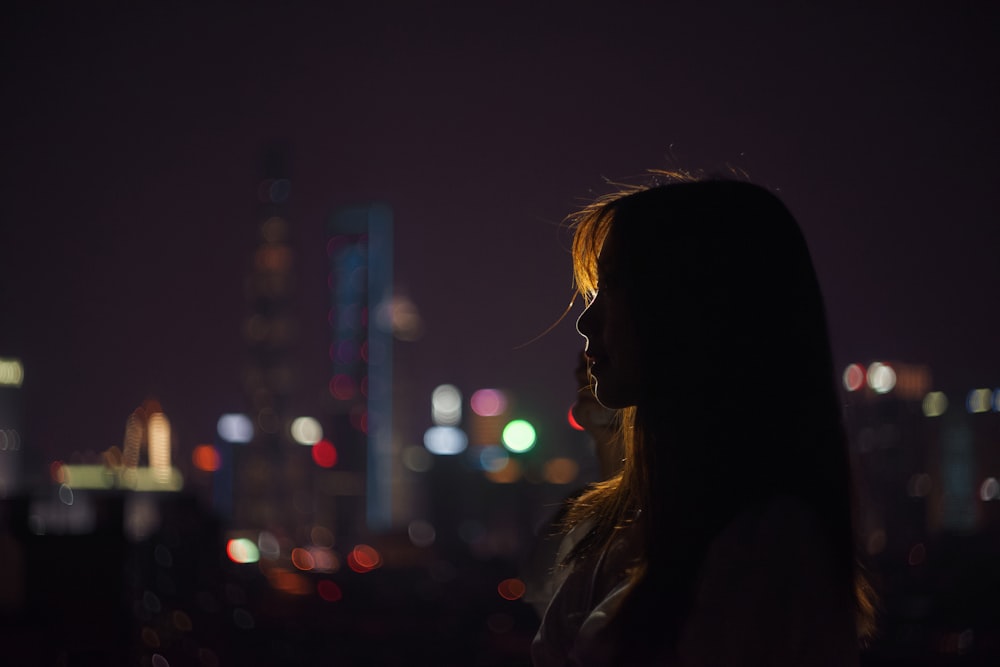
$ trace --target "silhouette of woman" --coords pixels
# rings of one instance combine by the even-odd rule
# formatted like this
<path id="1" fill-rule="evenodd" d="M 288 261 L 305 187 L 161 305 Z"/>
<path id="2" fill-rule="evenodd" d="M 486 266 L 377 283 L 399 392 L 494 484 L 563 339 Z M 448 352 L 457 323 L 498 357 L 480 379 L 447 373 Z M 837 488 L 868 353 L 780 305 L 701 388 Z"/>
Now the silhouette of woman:
<path id="1" fill-rule="evenodd" d="M 665 183 L 604 196 L 572 217 L 575 286 L 587 305 L 576 326 L 585 339 L 592 388 L 601 404 L 616 411 L 623 469 L 572 501 L 565 525 L 575 545 L 560 565 L 562 582 L 548 606 L 531 650 L 535 666 L 566 665 L 855 665 L 858 660 L 858 640 L 872 629 L 872 601 L 855 557 L 850 472 L 821 294 L 805 241 L 793 217 L 773 193 L 739 180 L 696 180 L 683 174 L 661 173 Z"/>

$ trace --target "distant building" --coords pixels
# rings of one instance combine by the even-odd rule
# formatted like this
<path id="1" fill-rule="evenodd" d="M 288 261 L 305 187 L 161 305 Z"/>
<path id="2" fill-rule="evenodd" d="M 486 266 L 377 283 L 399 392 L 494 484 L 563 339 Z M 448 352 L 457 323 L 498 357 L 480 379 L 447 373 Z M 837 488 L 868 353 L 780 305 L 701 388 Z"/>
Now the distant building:
<path id="1" fill-rule="evenodd" d="M 0 498 L 12 497 L 22 491 L 22 439 L 20 429 L 20 418 L 22 410 L 21 399 L 21 387 L 24 377 L 24 369 L 20 359 L 0 357 Z"/>
<path id="2" fill-rule="evenodd" d="M 1000 451 L 1000 391 L 983 388 L 939 391 L 933 385 L 930 370 L 924 365 L 895 362 L 876 362 L 869 365 L 852 364 L 844 370 L 845 416 L 860 501 L 860 520 L 863 545 L 872 557 L 884 552 L 904 555 L 921 546 L 928 537 L 943 533 L 966 534 L 1000 529 Z"/>
<path id="3" fill-rule="evenodd" d="M 332 398 L 332 436 L 343 462 L 324 476 L 319 484 L 318 504 L 341 532 L 356 533 L 362 530 L 383 531 L 392 526 L 393 461 L 398 457 L 393 446 L 393 335 L 392 312 L 393 218 L 391 209 L 384 203 L 339 208 L 329 219 L 327 230 L 330 344 L 329 353 L 330 372 L 329 391 Z M 361 498 L 363 497 L 364 526 L 358 525 Z"/>
<path id="4" fill-rule="evenodd" d="M 296 323 L 293 313 L 294 257 L 289 241 L 291 232 L 288 211 L 291 185 L 283 152 L 271 150 L 265 159 L 265 177 L 258 186 L 258 241 L 246 282 L 248 313 L 244 326 L 247 354 L 244 376 L 244 387 L 250 408 L 249 415 L 253 432 L 249 443 L 238 445 L 224 444 L 223 458 L 232 460 L 232 524 L 238 528 L 264 530 L 293 539 L 299 527 L 311 524 L 311 485 L 309 453 L 293 443 L 289 429 L 293 416 L 289 411 L 296 380 L 293 364 Z M 222 470 L 217 482 L 228 484 L 228 470 Z M 216 492 L 216 505 L 225 507 L 228 503 Z"/>

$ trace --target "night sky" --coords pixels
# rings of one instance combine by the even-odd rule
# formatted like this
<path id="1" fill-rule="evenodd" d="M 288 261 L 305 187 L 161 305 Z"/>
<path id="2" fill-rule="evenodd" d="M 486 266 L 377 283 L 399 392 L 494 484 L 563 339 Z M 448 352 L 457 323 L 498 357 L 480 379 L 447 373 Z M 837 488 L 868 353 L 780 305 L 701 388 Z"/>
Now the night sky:
<path id="1" fill-rule="evenodd" d="M 254 3 L 253 9 L 121 2 L 118 9 L 27 2 L 0 21 L 3 138 L 0 169 L 0 356 L 23 359 L 23 439 L 41 463 L 121 443 L 125 419 L 146 397 L 157 396 L 173 424 L 179 458 L 213 437 L 220 412 L 242 409 L 244 282 L 258 235 L 257 187 L 267 146 L 288 146 L 299 324 L 297 409 L 317 415 L 328 404 L 324 223 L 337 206 L 380 199 L 393 207 L 396 224 L 395 284 L 418 306 L 425 328 L 421 340 L 397 344 L 397 376 L 407 384 L 414 440 L 429 426 L 429 393 L 438 384 L 451 381 L 467 392 L 490 385 L 514 390 L 521 413 L 556 426 L 572 400 L 578 339 L 569 317 L 540 341 L 518 348 L 554 322 L 570 299 L 571 275 L 563 218 L 589 197 L 607 190 L 605 179 L 628 179 L 650 168 L 739 169 L 779 193 L 804 227 L 825 293 L 838 365 L 882 359 L 930 363 L 938 389 L 1000 386 L 997 301 L 1000 246 L 1000 6 L 995 3 L 845 3 L 760 9 L 747 2 L 533 2 L 379 3 Z M 775 359 L 775 372 L 788 373 L 793 391 L 794 359 Z M 737 397 L 753 387 L 730 387 Z"/>

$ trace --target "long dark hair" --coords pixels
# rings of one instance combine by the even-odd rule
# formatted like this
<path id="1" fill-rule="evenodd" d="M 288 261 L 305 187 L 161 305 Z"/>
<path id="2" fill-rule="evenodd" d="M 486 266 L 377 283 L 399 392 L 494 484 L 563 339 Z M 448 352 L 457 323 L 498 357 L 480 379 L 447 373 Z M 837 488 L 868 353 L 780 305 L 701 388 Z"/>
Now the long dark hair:
<path id="1" fill-rule="evenodd" d="M 597 257 L 610 234 L 617 250 L 616 291 L 627 296 L 643 361 L 641 397 L 637 405 L 618 412 L 627 457 L 621 475 L 591 487 L 568 511 L 569 525 L 589 518 L 596 526 L 569 556 L 576 559 L 609 543 L 618 529 L 634 521 L 644 557 L 630 574 L 636 584 L 619 613 L 629 619 L 621 625 L 626 634 L 674 642 L 692 602 L 697 575 L 712 540 L 737 514 L 780 496 L 791 496 L 811 508 L 826 535 L 845 590 L 853 590 L 860 635 L 871 630 L 872 602 L 856 560 L 850 468 L 821 293 L 805 240 L 792 215 L 777 197 L 761 187 L 744 181 L 723 179 L 696 180 L 682 174 L 666 174 L 666 183 L 605 196 L 572 217 L 575 279 L 578 291 L 588 302 L 597 291 Z M 643 609 L 655 598 L 657 632 L 643 630 L 652 620 Z M 674 620 L 664 632 L 664 614 Z"/>

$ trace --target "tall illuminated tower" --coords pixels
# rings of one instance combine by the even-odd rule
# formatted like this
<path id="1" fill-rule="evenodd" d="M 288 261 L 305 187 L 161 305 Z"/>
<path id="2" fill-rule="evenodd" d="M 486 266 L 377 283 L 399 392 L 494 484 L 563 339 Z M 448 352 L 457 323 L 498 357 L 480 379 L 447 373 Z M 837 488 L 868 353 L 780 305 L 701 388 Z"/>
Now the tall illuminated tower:
<path id="1" fill-rule="evenodd" d="M 330 217 L 327 230 L 328 282 L 330 298 L 329 322 L 331 335 L 329 389 L 334 402 L 335 435 L 347 451 L 358 453 L 351 467 L 364 472 L 365 517 L 368 530 L 379 531 L 390 528 L 392 487 L 392 348 L 393 340 L 391 316 L 393 237 L 392 210 L 384 203 L 341 208 Z"/>
<path id="2" fill-rule="evenodd" d="M 238 526 L 291 531 L 308 518 L 296 516 L 295 501 L 303 494 L 308 495 L 308 478 L 303 479 L 304 457 L 292 447 L 288 431 L 291 416 L 288 412 L 295 381 L 292 362 L 296 330 L 293 314 L 294 264 L 289 239 L 288 206 L 291 186 L 283 153 L 272 149 L 265 157 L 265 177 L 258 186 L 258 240 L 246 284 L 248 313 L 243 330 L 248 352 L 244 375 L 244 387 L 249 402 L 254 434 L 251 442 L 234 450 L 233 523 Z"/>

